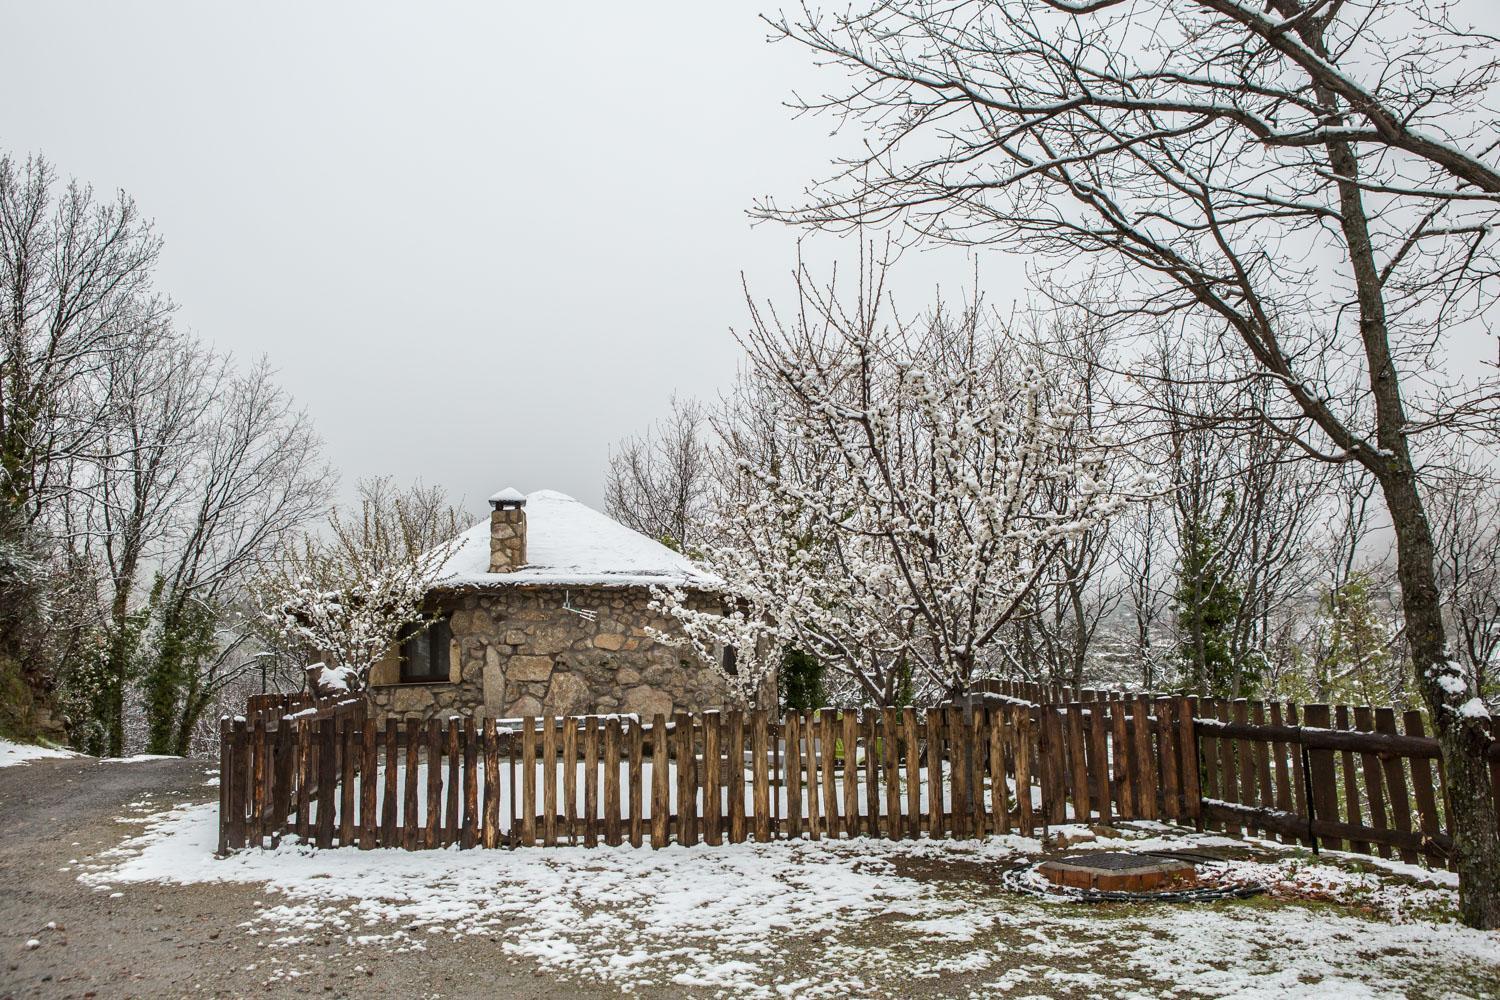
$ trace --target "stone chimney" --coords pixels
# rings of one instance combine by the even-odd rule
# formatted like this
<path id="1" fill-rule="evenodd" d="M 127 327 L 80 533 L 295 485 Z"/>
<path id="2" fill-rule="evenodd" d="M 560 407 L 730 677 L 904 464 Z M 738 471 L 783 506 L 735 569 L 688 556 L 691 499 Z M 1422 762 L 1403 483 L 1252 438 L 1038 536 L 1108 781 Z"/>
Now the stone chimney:
<path id="1" fill-rule="evenodd" d="M 506 573 L 518 570 L 525 566 L 527 561 L 527 532 L 525 511 L 526 497 L 514 488 L 506 488 L 488 499 L 492 507 L 491 522 L 489 572 L 494 573 Z"/>

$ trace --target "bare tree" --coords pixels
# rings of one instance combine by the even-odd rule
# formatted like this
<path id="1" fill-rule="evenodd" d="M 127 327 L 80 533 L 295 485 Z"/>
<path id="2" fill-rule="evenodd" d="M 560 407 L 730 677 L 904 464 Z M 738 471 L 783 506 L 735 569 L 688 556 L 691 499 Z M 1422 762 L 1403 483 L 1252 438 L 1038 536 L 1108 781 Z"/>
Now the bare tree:
<path id="1" fill-rule="evenodd" d="M 1359 464 L 1375 479 L 1392 520 L 1406 636 L 1416 682 L 1433 719 L 1450 787 L 1462 916 L 1471 926 L 1500 927 L 1500 838 L 1488 772 L 1489 719 L 1470 676 L 1449 646 L 1432 526 L 1414 455 L 1420 435 L 1458 433 L 1494 420 L 1495 379 L 1443 377 L 1436 354 L 1453 330 L 1484 319 L 1499 271 L 1492 233 L 1500 215 L 1500 119 L 1491 103 L 1500 67 L 1493 38 L 1460 29 L 1447 6 L 1412 0 L 1329 2 L 1325 0 L 1013 0 L 992 4 L 896 0 L 862 11 L 773 22 L 776 30 L 851 72 L 848 91 L 807 105 L 869 128 L 864 149 L 803 207 L 765 213 L 794 222 L 831 227 L 898 219 L 920 238 L 1015 245 L 1065 266 L 1082 257 L 1109 268 L 1121 282 L 1120 321 L 1144 316 L 1206 327 L 1218 350 L 1203 378 L 1262 381 L 1274 389 L 1253 417 L 1318 461 Z"/>
<path id="2" fill-rule="evenodd" d="M 187 753 L 197 723 L 222 690 L 258 666 L 259 656 L 245 650 L 254 633 L 243 613 L 246 584 L 261 565 L 295 531 L 327 507 L 333 476 L 321 458 L 321 443 L 304 411 L 296 409 L 264 360 L 243 374 L 230 374 L 215 387 L 214 404 L 200 422 L 197 446 L 192 457 L 192 475 L 174 519 L 169 550 L 160 563 L 155 612 L 156 641 L 145 669 L 149 751 Z"/>
<path id="3" fill-rule="evenodd" d="M 684 401 L 672 396 L 669 416 L 640 437 L 626 437 L 611 451 L 605 485 L 606 511 L 615 519 L 682 552 L 699 542 L 712 485 L 709 450 L 705 438 L 708 417 L 701 403 L 691 399 Z"/>
<path id="4" fill-rule="evenodd" d="M 0 157 L 0 508 L 0 523 L 11 546 L 27 546 L 44 561 L 58 527 L 48 518 L 53 502 L 68 495 L 78 462 L 111 454 L 100 438 L 111 417 L 111 404 L 101 391 L 105 369 L 117 356 L 143 352 L 162 328 L 171 304 L 153 292 L 150 277 L 161 244 L 132 201 L 121 192 L 111 201 L 97 201 L 91 189 L 74 182 L 61 186 L 52 165 L 38 156 L 21 163 L 5 154 Z M 35 627 L 32 619 L 0 616 L 0 658 L 19 663 L 22 678 L 38 699 L 50 699 L 56 663 L 36 637 L 52 630 Z M 34 608 L 47 606 L 51 573 L 30 576 L 25 591 L 12 588 L 6 603 Z M 130 447 L 117 439 L 111 447 Z"/>

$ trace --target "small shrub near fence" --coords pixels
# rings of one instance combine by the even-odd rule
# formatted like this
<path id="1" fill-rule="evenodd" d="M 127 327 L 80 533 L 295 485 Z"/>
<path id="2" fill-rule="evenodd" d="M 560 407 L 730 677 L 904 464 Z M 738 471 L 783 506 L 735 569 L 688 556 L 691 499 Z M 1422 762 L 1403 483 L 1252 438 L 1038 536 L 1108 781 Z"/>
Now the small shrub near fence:
<path id="1" fill-rule="evenodd" d="M 1037 705 L 1019 698 L 1053 693 L 1012 683 L 975 708 L 820 711 L 774 719 L 762 712 L 657 716 L 648 723 L 631 717 L 595 716 L 497 721 L 367 720 L 362 701 L 342 706 L 263 702 L 241 719 L 222 723 L 220 850 L 277 843 L 289 833 L 315 845 L 404 848 L 709 843 L 828 837 L 970 838 L 1015 831 L 1027 835 L 1061 822 L 1157 819 L 1382 855 L 1445 863 L 1450 846 L 1436 741 L 1423 734 L 1421 716 L 1408 712 L 1400 733 L 1390 711 L 1072 692 L 1086 700 Z M 1500 787 L 1499 752 L 1491 772 Z"/>

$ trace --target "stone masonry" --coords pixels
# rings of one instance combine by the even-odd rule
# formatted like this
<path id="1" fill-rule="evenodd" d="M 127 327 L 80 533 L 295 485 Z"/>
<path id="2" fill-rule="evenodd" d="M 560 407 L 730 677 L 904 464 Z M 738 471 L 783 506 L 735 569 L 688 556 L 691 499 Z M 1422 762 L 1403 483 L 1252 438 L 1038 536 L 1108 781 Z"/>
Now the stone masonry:
<path id="1" fill-rule="evenodd" d="M 695 660 L 689 651 L 656 640 L 648 629 L 669 627 L 666 621 L 649 609 L 650 595 L 645 587 L 512 586 L 435 594 L 435 605 L 451 614 L 451 680 L 447 683 L 399 684 L 399 664 L 390 656 L 372 674 L 371 700 L 374 714 L 427 718 L 456 714 L 484 718 L 606 713 L 635 713 L 648 718 L 657 713 L 739 707 L 716 672 Z M 596 613 L 593 621 L 579 611 Z"/>

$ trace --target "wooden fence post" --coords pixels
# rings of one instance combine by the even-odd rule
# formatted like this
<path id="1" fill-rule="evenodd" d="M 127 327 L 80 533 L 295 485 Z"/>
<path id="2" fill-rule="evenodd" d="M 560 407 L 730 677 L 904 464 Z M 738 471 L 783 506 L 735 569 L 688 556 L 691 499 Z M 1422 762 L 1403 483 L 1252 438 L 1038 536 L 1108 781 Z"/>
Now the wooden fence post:
<path id="1" fill-rule="evenodd" d="M 1183 819 L 1192 819 L 1198 829 L 1202 830 L 1202 808 L 1198 743 L 1193 712 L 1194 700 L 1184 696 L 1177 699 L 1177 707 L 1179 767 L 1183 799 Z"/>
<path id="2" fill-rule="evenodd" d="M 630 784 L 629 801 L 629 839 L 632 847 L 638 848 L 642 846 L 644 826 L 643 819 L 644 810 L 643 795 L 643 765 L 644 739 L 642 726 L 638 718 L 630 721 L 629 740 L 629 780 Z"/>
<path id="3" fill-rule="evenodd" d="M 729 715 L 729 785 L 728 794 L 730 837 L 731 843 L 742 843 L 747 838 L 747 828 L 745 810 L 744 753 L 744 713 L 736 709 Z"/>
<path id="4" fill-rule="evenodd" d="M 652 847 L 657 850 L 667 845 L 670 829 L 670 750 L 665 715 L 658 713 L 653 718 L 652 735 L 653 770 L 652 779 L 651 834 Z"/>
<path id="5" fill-rule="evenodd" d="M 770 819 L 770 792 L 768 778 L 767 715 L 764 710 L 756 710 L 751 717 L 752 732 L 751 736 L 752 750 L 754 819 L 755 838 L 757 842 L 769 842 L 772 838 Z"/>

